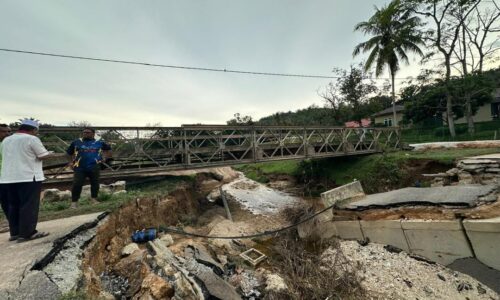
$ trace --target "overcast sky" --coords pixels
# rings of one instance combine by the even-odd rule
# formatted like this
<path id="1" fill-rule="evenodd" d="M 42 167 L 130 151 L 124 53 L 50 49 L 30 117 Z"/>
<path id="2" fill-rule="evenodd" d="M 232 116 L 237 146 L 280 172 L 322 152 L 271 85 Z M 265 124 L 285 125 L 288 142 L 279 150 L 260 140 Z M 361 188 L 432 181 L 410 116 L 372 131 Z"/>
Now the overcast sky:
<path id="1" fill-rule="evenodd" d="M 362 34 L 353 32 L 354 25 L 374 14 L 374 5 L 381 6 L 389 1 L 343 0 L 275 0 L 147 1 L 10 1 L 0 0 L 0 48 L 5 48 L 174 65 L 266 72 L 330 75 L 334 67 L 347 67 L 363 58 L 352 59 L 353 46 L 366 39 Z M 243 75 L 148 67 L 0 52 L 0 122 L 11 122 L 26 116 L 33 116 L 45 123 L 66 125 L 71 121 L 88 121 L 95 125 L 131 125 L 141 126 L 158 122 L 165 126 L 199 123 L 210 124 L 223 124 L 237 112 L 258 119 L 276 112 L 305 108 L 313 104 L 324 105 L 316 90 L 328 85 L 329 79 L 315 79 Z M 418 74 L 419 67 L 416 63 L 409 67 L 404 67 L 398 77 Z"/>

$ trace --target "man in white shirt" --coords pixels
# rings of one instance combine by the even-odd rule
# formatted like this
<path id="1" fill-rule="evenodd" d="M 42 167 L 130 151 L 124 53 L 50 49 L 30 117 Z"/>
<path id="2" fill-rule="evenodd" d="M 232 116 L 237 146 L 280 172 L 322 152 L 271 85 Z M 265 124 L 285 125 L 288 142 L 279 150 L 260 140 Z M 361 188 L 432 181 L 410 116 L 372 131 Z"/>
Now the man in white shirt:
<path id="1" fill-rule="evenodd" d="M 2 158 L 1 145 L 3 140 L 7 137 L 11 135 L 11 128 L 6 124 L 0 124 L 0 171 L 1 169 L 2 162 Z M 8 216 L 8 203 L 5 190 L 4 185 L 0 184 L 0 203 L 3 211 L 6 217 Z"/>
<path id="2" fill-rule="evenodd" d="M 17 132 L 3 141 L 1 146 L 2 156 L 2 163 L 0 177 L 0 184 L 4 184 L 7 191 L 7 197 L 9 208 L 8 218 L 11 236 L 9 240 L 17 240 L 21 242 L 44 237 L 49 233 L 39 232 L 36 230 L 40 200 L 40 196 L 42 181 L 45 179 L 42 168 L 42 160 L 55 156 L 45 148 L 40 140 L 37 136 L 39 126 L 37 121 L 29 119 L 24 119 Z"/>

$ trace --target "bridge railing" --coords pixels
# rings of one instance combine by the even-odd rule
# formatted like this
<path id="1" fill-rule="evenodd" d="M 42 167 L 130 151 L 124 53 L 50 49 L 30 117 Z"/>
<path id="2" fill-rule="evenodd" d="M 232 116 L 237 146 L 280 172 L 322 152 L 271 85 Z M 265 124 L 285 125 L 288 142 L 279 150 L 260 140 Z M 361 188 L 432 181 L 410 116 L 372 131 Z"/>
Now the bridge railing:
<path id="1" fill-rule="evenodd" d="M 110 172 L 121 172 L 151 169 L 184 169 L 235 164 L 288 159 L 298 159 L 352 155 L 379 152 L 386 149 L 397 149 L 400 145 L 400 134 L 398 128 L 365 128 L 277 126 L 202 126 L 164 127 L 95 127 L 97 136 L 112 145 L 114 162 L 106 167 Z M 80 137 L 81 129 L 74 127 L 51 127 L 40 129 L 40 136 L 46 147 L 59 153 L 65 151 L 72 141 Z M 64 173 L 58 170 L 57 174 Z"/>

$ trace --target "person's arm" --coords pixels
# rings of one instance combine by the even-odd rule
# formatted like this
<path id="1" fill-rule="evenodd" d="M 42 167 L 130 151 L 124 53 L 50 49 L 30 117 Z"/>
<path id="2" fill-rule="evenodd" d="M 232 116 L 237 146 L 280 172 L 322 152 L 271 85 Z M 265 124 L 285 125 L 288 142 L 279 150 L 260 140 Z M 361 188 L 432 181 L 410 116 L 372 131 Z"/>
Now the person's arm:
<path id="1" fill-rule="evenodd" d="M 31 144 L 31 148 L 34 153 L 39 160 L 46 160 L 51 158 L 60 157 L 65 154 L 57 153 L 52 152 L 54 151 L 48 151 L 43 145 L 40 139 L 36 138 Z"/>
<path id="2" fill-rule="evenodd" d="M 75 152 L 75 142 L 73 141 L 67 149 L 65 154 L 68 161 L 68 165 L 67 166 L 72 168 L 73 166 L 73 161 L 75 157 L 74 150 Z"/>
<path id="3" fill-rule="evenodd" d="M 106 143 L 103 143 L 102 148 L 101 147 L 103 154 L 103 158 L 107 160 L 111 158 L 112 158 L 112 150 L 110 145 Z"/>

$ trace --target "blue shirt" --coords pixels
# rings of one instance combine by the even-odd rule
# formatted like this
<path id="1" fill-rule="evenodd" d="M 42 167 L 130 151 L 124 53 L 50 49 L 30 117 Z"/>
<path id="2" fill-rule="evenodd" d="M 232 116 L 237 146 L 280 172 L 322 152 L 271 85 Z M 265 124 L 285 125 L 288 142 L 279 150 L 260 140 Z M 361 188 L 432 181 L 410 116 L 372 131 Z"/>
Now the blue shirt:
<path id="1" fill-rule="evenodd" d="M 74 170 L 80 170 L 89 171 L 93 169 L 96 165 L 102 162 L 102 151 L 112 150 L 108 144 L 101 140 L 97 140 L 93 139 L 89 140 L 78 139 L 78 140 L 73 141 L 66 151 L 68 155 L 72 155 L 74 158 L 73 164 Z"/>

